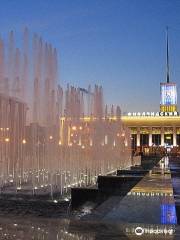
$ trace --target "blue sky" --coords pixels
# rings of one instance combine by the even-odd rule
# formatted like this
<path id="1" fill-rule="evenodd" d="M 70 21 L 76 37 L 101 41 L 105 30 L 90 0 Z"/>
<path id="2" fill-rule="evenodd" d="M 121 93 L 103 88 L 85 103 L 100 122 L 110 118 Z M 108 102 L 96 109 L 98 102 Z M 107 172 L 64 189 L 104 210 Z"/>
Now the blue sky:
<path id="1" fill-rule="evenodd" d="M 19 35 L 24 27 L 27 26 L 31 32 L 36 32 L 42 35 L 42 37 L 53 44 L 58 49 L 59 63 L 59 80 L 61 84 L 65 86 L 68 82 L 76 86 L 86 87 L 90 84 L 98 83 L 103 85 L 106 102 L 118 104 L 121 106 L 123 111 L 154 111 L 159 110 L 160 93 L 159 88 L 160 81 L 165 81 L 165 43 L 165 29 L 168 24 L 169 28 L 170 48 L 170 80 L 176 82 L 178 86 L 178 96 L 180 101 L 180 0 L 170 0 L 1 0 L 0 15 L 0 34 L 4 36 L 12 29 Z"/>

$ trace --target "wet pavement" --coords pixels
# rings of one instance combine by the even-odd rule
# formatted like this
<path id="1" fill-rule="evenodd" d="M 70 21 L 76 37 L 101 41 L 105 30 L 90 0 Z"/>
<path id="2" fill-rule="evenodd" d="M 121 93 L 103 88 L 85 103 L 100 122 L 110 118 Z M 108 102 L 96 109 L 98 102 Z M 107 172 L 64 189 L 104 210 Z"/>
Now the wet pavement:
<path id="1" fill-rule="evenodd" d="M 174 225 L 166 225 L 144 224 L 127 224 L 109 224 L 101 222 L 87 222 L 72 220 L 55 219 L 33 218 L 7 218 L 3 217 L 5 218 L 0 218 L 0 239 L 33 240 L 31 239 L 38 240 L 103 240 L 107 239 L 111 240 L 120 239 L 171 239 L 180 239 L 180 230 L 178 226 Z"/>
<path id="2" fill-rule="evenodd" d="M 137 183 L 125 197 L 118 196 L 114 197 L 115 196 L 111 197 L 105 202 L 97 208 L 90 213 L 83 217 L 83 219 L 88 220 L 92 220 L 101 219 L 102 221 L 120 223 L 131 223 L 154 224 L 176 224 L 177 222 L 174 197 L 173 194 L 173 190 L 172 181 L 167 158 L 162 159 L 158 165 L 153 168 L 139 183 Z"/>
<path id="3" fill-rule="evenodd" d="M 173 190 L 173 194 L 174 196 L 176 209 L 177 217 L 177 223 L 180 224 L 180 157 L 171 157 L 170 160 L 170 167 L 172 179 Z"/>
<path id="4" fill-rule="evenodd" d="M 75 212 L 68 217 L 55 218 L 35 217 L 27 217 L 27 214 L 16 216 L 10 213 L 10 212 L 6 215 L 1 214 L 0 221 L 0 239 L 5 239 L 28 240 L 32 239 L 43 240 L 69 240 L 73 239 L 80 240 L 131 239 L 180 239 L 180 227 L 177 223 L 177 219 L 176 212 L 171 174 L 169 168 L 168 159 L 164 158 L 159 165 L 155 167 L 136 185 L 131 190 L 126 196 L 113 196 L 109 198 L 97 207 L 93 208 L 90 202 L 85 204 L 81 212 Z"/>

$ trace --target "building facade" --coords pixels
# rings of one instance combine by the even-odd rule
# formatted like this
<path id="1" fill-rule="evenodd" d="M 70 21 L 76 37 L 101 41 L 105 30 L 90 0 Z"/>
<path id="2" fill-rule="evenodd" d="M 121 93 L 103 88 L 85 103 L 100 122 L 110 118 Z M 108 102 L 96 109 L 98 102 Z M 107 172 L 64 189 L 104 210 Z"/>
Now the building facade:
<path id="1" fill-rule="evenodd" d="M 137 151 L 148 151 L 146 152 L 160 150 L 164 151 L 168 148 L 174 150 L 172 151 L 177 151 L 180 147 L 180 115 L 178 111 L 177 104 L 177 90 L 176 83 L 170 82 L 169 69 L 169 53 L 168 34 L 168 30 L 167 32 L 166 65 L 167 70 L 166 75 L 166 82 L 160 83 L 160 111 L 155 113 L 156 112 L 142 112 L 144 113 L 137 112 L 129 113 L 125 116 L 122 117 L 122 121 L 130 128 L 131 132 L 132 145 L 132 149 Z"/>
<path id="2" fill-rule="evenodd" d="M 163 152 L 163 149 L 169 147 L 177 151 L 180 145 L 180 117 L 178 113 L 179 112 L 175 112 L 175 115 L 169 115 L 165 114 L 163 115 L 160 111 L 159 116 L 156 112 L 155 116 L 149 115 L 138 115 L 135 113 L 131 115 L 125 116 L 122 117 L 122 121 L 129 127 L 131 131 L 132 147 L 133 150 L 142 151 L 155 151 L 162 150 Z"/>

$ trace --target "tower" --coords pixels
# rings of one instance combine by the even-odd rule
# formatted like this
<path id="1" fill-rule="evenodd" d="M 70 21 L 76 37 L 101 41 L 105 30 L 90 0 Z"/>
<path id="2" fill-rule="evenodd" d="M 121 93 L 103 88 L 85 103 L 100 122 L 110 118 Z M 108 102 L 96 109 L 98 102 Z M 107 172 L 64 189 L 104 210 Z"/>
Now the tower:
<path id="1" fill-rule="evenodd" d="M 176 112 L 177 110 L 177 90 L 176 83 L 170 82 L 169 65 L 169 43 L 168 30 L 168 26 L 166 29 L 166 82 L 160 83 L 160 92 L 161 96 L 160 107 L 160 111 L 163 112 Z"/>

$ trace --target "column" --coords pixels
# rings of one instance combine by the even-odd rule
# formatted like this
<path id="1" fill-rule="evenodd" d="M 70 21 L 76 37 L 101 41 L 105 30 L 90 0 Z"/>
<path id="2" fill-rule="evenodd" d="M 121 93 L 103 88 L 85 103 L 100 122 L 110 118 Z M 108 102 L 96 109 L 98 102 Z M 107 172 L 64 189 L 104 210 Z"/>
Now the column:
<path id="1" fill-rule="evenodd" d="M 161 127 L 161 146 L 164 146 L 164 127 Z"/>
<path id="2" fill-rule="evenodd" d="M 152 127 L 150 127 L 149 130 L 149 145 L 151 148 L 152 144 Z"/>
<path id="3" fill-rule="evenodd" d="M 141 146 L 140 145 L 140 128 L 138 126 L 137 131 L 137 147 Z"/>
<path id="4" fill-rule="evenodd" d="M 173 127 L 173 145 L 174 147 L 177 146 L 176 135 L 176 127 Z"/>

